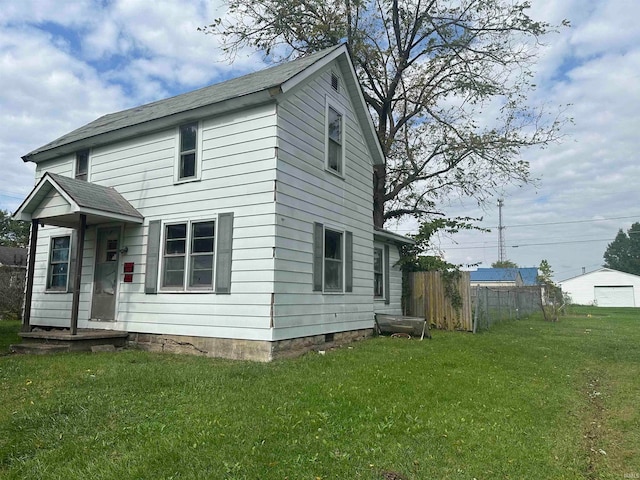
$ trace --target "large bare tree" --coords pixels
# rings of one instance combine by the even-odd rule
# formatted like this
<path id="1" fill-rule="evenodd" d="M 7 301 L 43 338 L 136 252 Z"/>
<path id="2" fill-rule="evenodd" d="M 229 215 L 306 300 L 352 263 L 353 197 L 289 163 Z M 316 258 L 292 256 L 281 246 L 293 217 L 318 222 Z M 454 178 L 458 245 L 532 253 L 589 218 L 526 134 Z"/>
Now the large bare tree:
<path id="1" fill-rule="evenodd" d="M 289 59 L 347 41 L 387 162 L 374 172 L 374 224 L 381 227 L 388 220 L 411 216 L 422 219 L 443 213 L 439 207 L 450 195 L 460 195 L 484 202 L 507 183 L 523 184 L 531 180 L 529 166 L 519 155 L 525 147 L 544 146 L 557 139 L 562 122 L 559 109 L 550 114 L 544 105 L 530 106 L 527 99 L 534 88 L 532 70 L 541 38 L 553 28 L 548 23 L 535 21 L 528 15 L 529 2 L 513 0 L 284 0 L 226 0 L 228 13 L 201 30 L 222 36 L 224 47 L 230 58 L 246 47 L 261 51 L 274 62 Z"/>

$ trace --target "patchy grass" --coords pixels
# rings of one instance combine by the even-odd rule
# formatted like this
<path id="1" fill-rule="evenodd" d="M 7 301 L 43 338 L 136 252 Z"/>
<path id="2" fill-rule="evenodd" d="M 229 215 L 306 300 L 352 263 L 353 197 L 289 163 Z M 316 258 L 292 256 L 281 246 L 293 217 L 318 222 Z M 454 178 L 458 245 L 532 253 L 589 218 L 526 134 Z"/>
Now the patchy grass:
<path id="1" fill-rule="evenodd" d="M 619 479 L 640 473 L 640 414 L 636 406 L 640 391 L 640 311 L 629 309 L 574 309 L 557 324 L 534 319 L 502 324 L 481 335 L 435 331 L 433 341 L 378 338 L 321 355 L 310 354 L 298 359 L 261 364 L 128 351 L 111 354 L 67 354 L 44 357 L 4 356 L 0 360 L 0 478 L 32 478 L 257 479 L 521 479 Z"/>

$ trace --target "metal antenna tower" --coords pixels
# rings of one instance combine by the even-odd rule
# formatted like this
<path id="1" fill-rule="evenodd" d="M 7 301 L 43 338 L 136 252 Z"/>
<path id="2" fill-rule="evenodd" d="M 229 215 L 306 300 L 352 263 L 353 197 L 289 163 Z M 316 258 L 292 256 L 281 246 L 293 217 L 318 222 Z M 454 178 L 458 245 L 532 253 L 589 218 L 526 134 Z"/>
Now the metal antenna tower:
<path id="1" fill-rule="evenodd" d="M 498 228 L 499 240 L 498 238 L 499 243 L 498 247 L 499 251 L 499 260 L 501 263 L 505 261 L 505 246 L 504 231 L 505 227 L 503 225 L 502 208 L 504 204 L 504 200 L 499 198 L 498 202 L 499 212 L 499 224 Z"/>

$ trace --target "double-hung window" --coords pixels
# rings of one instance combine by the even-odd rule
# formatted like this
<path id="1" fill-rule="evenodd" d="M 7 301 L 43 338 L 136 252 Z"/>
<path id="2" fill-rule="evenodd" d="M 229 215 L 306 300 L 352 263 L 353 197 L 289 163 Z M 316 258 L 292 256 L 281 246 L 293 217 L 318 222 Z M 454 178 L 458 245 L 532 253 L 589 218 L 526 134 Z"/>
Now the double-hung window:
<path id="1" fill-rule="evenodd" d="M 384 273 L 383 264 L 384 260 L 383 249 L 375 247 L 374 250 L 373 264 L 374 270 L 374 298 L 384 298 Z"/>
<path id="2" fill-rule="evenodd" d="M 343 233 L 325 228 L 324 239 L 324 291 L 329 292 L 343 292 L 343 274 L 344 270 L 343 261 Z"/>
<path id="3" fill-rule="evenodd" d="M 189 123 L 179 127 L 179 149 L 177 169 L 178 169 L 177 176 L 178 181 L 197 179 L 199 174 L 198 169 L 198 123 Z"/>
<path id="4" fill-rule="evenodd" d="M 344 125 L 343 114 L 335 108 L 327 103 L 326 108 L 326 168 L 330 171 L 342 176 L 344 169 Z"/>
<path id="5" fill-rule="evenodd" d="M 313 230 L 313 274 L 312 279 L 313 291 L 329 293 L 353 292 L 353 232 L 326 227 L 321 223 L 314 223 Z"/>
<path id="6" fill-rule="evenodd" d="M 184 290 L 191 289 L 213 289 L 215 245 L 215 221 L 202 221 L 200 222 L 186 222 L 166 225 L 163 252 L 163 262 L 162 287 L 166 289 Z"/>
<path id="7" fill-rule="evenodd" d="M 47 281 L 47 290 L 56 291 L 66 291 L 68 284 L 70 257 L 70 250 L 71 238 L 69 235 L 51 238 L 50 251 Z"/>
<path id="8" fill-rule="evenodd" d="M 75 174 L 75 178 L 79 180 L 88 181 L 89 157 L 89 150 L 83 150 L 76 153 Z"/>

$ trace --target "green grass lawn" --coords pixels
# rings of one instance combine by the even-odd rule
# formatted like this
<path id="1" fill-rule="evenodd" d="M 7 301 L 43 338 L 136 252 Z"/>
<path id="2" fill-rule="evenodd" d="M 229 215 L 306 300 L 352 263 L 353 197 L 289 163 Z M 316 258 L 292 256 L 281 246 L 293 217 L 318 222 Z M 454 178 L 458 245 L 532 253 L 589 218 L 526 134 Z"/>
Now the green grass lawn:
<path id="1" fill-rule="evenodd" d="M 377 338 L 333 351 L 264 364 L 128 351 L 113 353 L 0 357 L 0 478 L 15 479 L 427 479 L 621 479 L 640 474 L 640 311 L 631 309 L 576 309 L 556 324 L 533 319 L 501 324 L 479 335 L 435 331 L 431 341 Z"/>
<path id="2" fill-rule="evenodd" d="M 17 333 L 19 331 L 21 323 L 19 320 L 4 320 L 0 319 L 0 355 L 8 353 L 10 344 L 20 343 L 21 340 Z"/>

